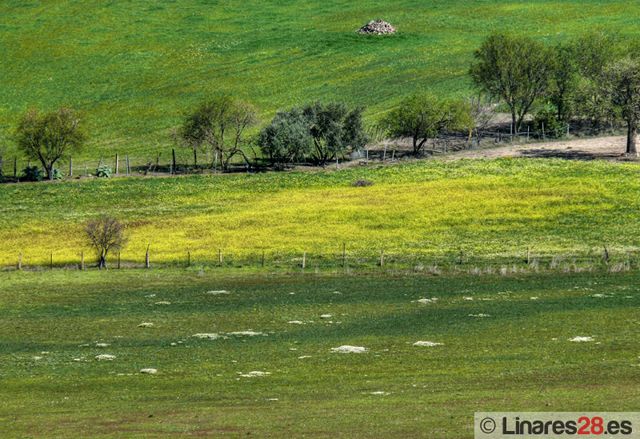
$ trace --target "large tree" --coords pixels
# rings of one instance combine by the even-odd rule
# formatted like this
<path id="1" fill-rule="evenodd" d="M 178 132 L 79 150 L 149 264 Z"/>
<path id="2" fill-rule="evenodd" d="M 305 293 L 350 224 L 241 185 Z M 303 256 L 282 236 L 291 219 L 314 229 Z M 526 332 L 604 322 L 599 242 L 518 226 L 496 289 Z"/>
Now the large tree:
<path id="1" fill-rule="evenodd" d="M 48 179 L 53 180 L 54 176 L 54 167 L 57 161 L 64 156 L 81 149 L 85 140 L 85 135 L 81 128 L 81 122 L 76 112 L 68 108 L 62 108 L 53 112 L 42 114 L 35 110 L 28 111 L 21 119 L 16 131 L 17 145 L 29 159 L 38 160 L 44 168 Z"/>
<path id="2" fill-rule="evenodd" d="M 258 139 L 259 145 L 263 153 L 275 167 L 281 168 L 290 163 L 301 160 L 310 154 L 313 140 L 310 133 L 308 120 L 303 114 L 302 109 L 294 108 L 288 111 L 277 113 L 273 120 L 261 132 Z"/>
<path id="3" fill-rule="evenodd" d="M 470 69 L 470 74 L 475 85 L 492 96 L 501 99 L 509 108 L 514 129 L 518 132 L 524 119 L 537 99 L 542 96 L 548 86 L 550 73 L 549 52 L 543 44 L 527 36 L 515 36 L 497 33 L 489 36 L 474 54 L 475 60 Z"/>
<path id="4" fill-rule="evenodd" d="M 227 169 L 230 160 L 238 154 L 248 161 L 243 150 L 247 129 L 257 124 L 258 120 L 255 108 L 250 104 L 226 95 L 222 95 L 209 100 L 203 103 L 193 112 L 186 117 L 179 131 L 179 135 L 186 145 L 193 149 L 194 155 L 194 162 L 197 163 L 197 150 L 201 148 L 208 148 L 213 156 L 212 166 L 217 166 L 218 160 L 223 169 Z"/>
<path id="5" fill-rule="evenodd" d="M 638 156 L 636 143 L 637 131 L 640 118 L 640 59 L 636 58 L 626 57 L 609 65 L 605 70 L 603 85 L 608 92 L 613 104 L 619 111 L 627 126 L 627 137 L 626 154 Z"/>
<path id="6" fill-rule="evenodd" d="M 302 112 L 308 123 L 313 145 L 311 155 L 316 163 L 323 166 L 329 161 L 342 156 L 350 150 L 358 150 L 365 146 L 368 140 L 362 120 L 363 109 L 359 107 L 349 109 L 345 104 L 336 102 L 330 103 L 323 103 L 317 102 L 303 107 Z"/>
<path id="7" fill-rule="evenodd" d="M 422 151 L 428 140 L 433 139 L 447 132 L 470 129 L 473 124 L 470 108 L 467 103 L 437 98 L 430 94 L 416 94 L 405 99 L 393 110 L 385 116 L 381 122 L 382 126 L 386 127 L 388 133 L 391 138 L 412 138 L 413 155 L 419 155 Z"/>

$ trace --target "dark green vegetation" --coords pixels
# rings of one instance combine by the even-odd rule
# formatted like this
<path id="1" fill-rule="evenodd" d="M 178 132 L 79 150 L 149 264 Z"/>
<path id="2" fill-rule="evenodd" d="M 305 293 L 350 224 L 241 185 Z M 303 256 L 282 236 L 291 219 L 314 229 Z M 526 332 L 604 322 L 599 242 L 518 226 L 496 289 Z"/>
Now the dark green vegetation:
<path id="1" fill-rule="evenodd" d="M 471 85 L 466 73 L 474 51 L 491 30 L 515 31 L 548 41 L 557 41 L 596 29 L 606 29 L 621 35 L 637 36 L 639 11 L 623 1 L 562 1 L 511 2 L 450 0 L 428 3 L 412 0 L 389 3 L 381 0 L 360 2 L 336 1 L 316 2 L 301 0 L 282 2 L 185 0 L 152 4 L 143 0 L 128 1 L 45 2 L 10 0 L 0 4 L 0 58 L 0 132 L 5 139 L 29 106 L 51 111 L 65 104 L 83 111 L 91 126 L 93 148 L 88 148 L 78 162 L 91 157 L 93 169 L 99 156 L 110 157 L 117 151 L 130 154 L 138 165 L 153 160 L 160 149 L 164 163 L 169 159 L 170 129 L 178 125 L 184 113 L 215 92 L 227 92 L 257 104 L 266 121 L 275 111 L 317 99 L 338 99 L 368 107 L 367 117 L 375 117 L 409 94 L 424 88 L 441 95 L 467 94 Z M 396 25 L 399 34 L 389 37 L 364 37 L 354 33 L 361 25 L 379 16 Z M 183 163 L 190 163 L 190 152 L 184 151 Z"/>
<path id="2" fill-rule="evenodd" d="M 392 278 L 360 277 L 230 277 L 218 274 L 177 271 L 6 273 L 0 277 L 0 334 L 0 376 L 2 380 L 1 437 L 150 437 L 186 435 L 251 437 L 403 437 L 470 438 L 474 410 L 567 411 L 633 411 L 640 404 L 638 322 L 640 274 L 636 273 L 503 277 L 414 277 Z M 206 340 L 191 337 L 197 333 L 225 333 L 250 330 L 264 332 L 266 336 L 230 336 L 226 339 Z M 334 354 L 329 349 L 343 345 L 364 346 L 369 352 L 362 354 Z M 413 347 L 416 340 L 444 343 L 434 347 Z M 270 372 L 268 376 L 248 378 L 239 375 L 254 371 Z M 576 343 L 568 340 L 577 336 L 593 336 L 593 342 Z M 98 354 L 116 355 L 114 361 L 96 361 Z M 438 302 L 424 305 L 414 301 L 437 296 Z M 138 374 L 141 368 L 157 368 L 157 375 Z M 227 290 L 230 294 L 205 294 L 212 290 Z M 152 328 L 137 327 L 142 322 L 154 323 Z M 490 314 L 483 318 L 469 315 Z"/>

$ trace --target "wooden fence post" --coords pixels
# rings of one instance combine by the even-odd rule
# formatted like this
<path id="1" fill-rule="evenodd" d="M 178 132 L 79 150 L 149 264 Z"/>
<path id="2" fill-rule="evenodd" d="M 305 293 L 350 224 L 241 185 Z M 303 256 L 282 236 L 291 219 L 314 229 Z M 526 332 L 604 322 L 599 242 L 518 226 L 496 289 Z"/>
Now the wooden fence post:
<path id="1" fill-rule="evenodd" d="M 17 178 L 17 157 L 14 157 L 13 166 L 13 177 L 16 178 Z"/>
<path id="2" fill-rule="evenodd" d="M 187 267 L 190 267 L 191 265 L 191 254 L 189 249 L 187 252 Z"/>
<path id="3" fill-rule="evenodd" d="M 128 153 L 126 156 L 126 175 L 129 176 L 130 174 L 130 163 Z"/>
<path id="4" fill-rule="evenodd" d="M 530 140 L 530 127 L 531 126 L 527 125 L 527 142 L 531 141 Z"/>
<path id="5" fill-rule="evenodd" d="M 176 161 L 175 148 L 172 148 L 172 166 L 173 174 L 176 174 L 177 169 L 176 168 Z"/>
<path id="6" fill-rule="evenodd" d="M 149 243 L 146 250 L 145 259 L 145 268 L 150 268 L 150 252 L 149 254 L 150 248 L 150 243 Z"/>
<path id="7" fill-rule="evenodd" d="M 121 253 L 122 252 L 118 251 L 117 256 L 117 269 L 120 269 L 121 267 Z"/>
<path id="8" fill-rule="evenodd" d="M 50 269 L 53 269 L 53 252 L 51 252 L 50 255 Z"/>
<path id="9" fill-rule="evenodd" d="M 73 161 L 72 157 L 69 157 L 69 177 L 73 177 Z"/>
<path id="10" fill-rule="evenodd" d="M 306 252 L 303 252 L 302 263 L 302 269 L 304 270 L 306 267 Z"/>
<path id="11" fill-rule="evenodd" d="M 541 123 L 542 132 L 542 136 L 543 140 L 546 140 L 546 138 L 544 122 Z"/>
<path id="12" fill-rule="evenodd" d="M 22 270 L 22 259 L 23 257 L 22 252 L 20 252 L 18 258 L 17 266 L 17 270 L 20 271 Z"/>
<path id="13" fill-rule="evenodd" d="M 80 258 L 80 270 L 83 271 L 85 270 L 85 264 L 84 253 L 85 252 L 81 251 Z"/>
<path id="14" fill-rule="evenodd" d="M 116 153 L 115 158 L 115 175 L 119 175 L 119 155 L 120 154 Z"/>
<path id="15" fill-rule="evenodd" d="M 218 249 L 218 262 L 221 267 L 223 263 L 223 257 L 221 249 Z"/>

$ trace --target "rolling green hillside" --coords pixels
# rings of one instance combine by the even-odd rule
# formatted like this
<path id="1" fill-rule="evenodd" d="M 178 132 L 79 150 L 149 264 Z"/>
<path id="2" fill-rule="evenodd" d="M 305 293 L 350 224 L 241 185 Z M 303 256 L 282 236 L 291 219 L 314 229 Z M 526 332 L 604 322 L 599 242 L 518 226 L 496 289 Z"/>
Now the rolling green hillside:
<path id="1" fill-rule="evenodd" d="M 168 156 L 168 133 L 183 111 L 209 94 L 224 91 L 255 101 L 266 119 L 278 109 L 313 99 L 340 99 L 368 106 L 368 117 L 374 116 L 417 88 L 428 88 L 443 94 L 465 93 L 469 86 L 466 74 L 472 51 L 489 31 L 496 29 L 523 31 L 544 39 L 557 39 L 600 27 L 626 34 L 637 34 L 640 11 L 624 1 L 552 1 L 520 2 L 443 0 L 430 2 L 411 0 L 393 2 L 330 0 L 319 2 L 296 0 L 267 2 L 254 0 L 204 1 L 189 0 L 156 2 L 140 1 L 39 1 L 5 0 L 0 5 L 0 143 L 13 155 L 8 138 L 18 117 L 29 107 L 52 109 L 64 104 L 82 109 L 94 133 L 91 147 L 78 159 L 107 157 L 117 151 L 130 154 L 140 163 L 162 151 Z M 391 37 L 361 37 L 353 32 L 368 20 L 381 17 L 396 25 L 400 33 Z"/>

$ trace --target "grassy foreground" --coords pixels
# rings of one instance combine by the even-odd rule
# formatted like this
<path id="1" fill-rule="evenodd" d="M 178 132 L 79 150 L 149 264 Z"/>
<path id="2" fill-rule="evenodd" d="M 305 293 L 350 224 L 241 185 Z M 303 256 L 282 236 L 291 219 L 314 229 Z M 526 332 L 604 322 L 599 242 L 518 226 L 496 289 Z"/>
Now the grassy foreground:
<path id="1" fill-rule="evenodd" d="M 161 151 L 164 164 L 169 159 L 169 129 L 178 123 L 181 113 L 211 93 L 225 91 L 256 102 L 266 119 L 278 109 L 314 99 L 338 99 L 369 107 L 370 118 L 386 110 L 401 98 L 421 88 L 448 95 L 466 93 L 470 87 L 466 75 L 472 53 L 490 30 L 520 31 L 551 42 L 596 29 L 607 29 L 623 35 L 637 36 L 640 11 L 622 0 L 508 1 L 484 0 L 399 1 L 365 0 L 356 3 L 344 0 L 295 0 L 271 2 L 256 0 L 207 1 L 186 0 L 149 3 L 145 1 L 60 0 L 55 2 L 4 0 L 0 5 L 0 58 L 6 60 L 0 64 L 0 142 L 3 147 L 19 116 L 30 106 L 51 109 L 67 104 L 84 111 L 94 133 L 91 147 L 81 156 L 74 157 L 77 166 L 89 158 L 94 169 L 98 158 L 128 153 L 137 165 L 155 159 L 156 151 Z M 396 25 L 400 33 L 390 38 L 367 38 L 356 35 L 354 30 L 374 18 L 383 18 Z"/>
<path id="2" fill-rule="evenodd" d="M 110 272 L 3 273 L 0 277 L 0 378 L 2 382 L 0 429 L 1 437 L 158 437 L 192 435 L 214 437 L 399 437 L 460 438 L 472 436 L 473 412 L 487 410 L 560 411 L 633 411 L 640 405 L 638 322 L 637 310 L 640 305 L 639 273 L 504 277 L 329 277 L 319 276 L 269 277 L 236 277 L 162 270 Z M 343 344 L 367 347 L 366 354 L 338 354 L 330 350 Z M 207 340 L 192 337 L 198 333 L 226 334 L 226 338 Z M 412 346 L 417 340 L 443 343 L 433 347 Z M 570 342 L 576 336 L 594 337 L 592 342 Z M 96 361 L 99 354 L 116 355 L 113 361 Z M 157 375 L 139 374 L 141 368 L 157 368 Z M 420 304 L 417 299 L 438 297 L 434 303 Z M 267 372 L 265 376 L 244 377 L 251 371 Z M 230 335 L 249 330 L 265 335 Z M 153 328 L 138 327 L 141 322 L 153 323 Z M 224 289 L 230 294 L 211 294 Z"/>
<path id="3" fill-rule="evenodd" d="M 48 265 L 51 251 L 56 264 L 78 263 L 81 250 L 91 262 L 82 229 L 89 218 L 102 214 L 111 214 L 126 222 L 129 242 L 122 252 L 122 260 L 142 263 L 147 244 L 151 242 L 151 258 L 153 263 L 185 262 L 189 250 L 194 264 L 215 262 L 220 248 L 227 263 L 253 258 L 254 263 L 263 250 L 268 263 L 277 257 L 290 267 L 307 251 L 309 269 L 321 265 L 322 261 L 336 262 L 344 242 L 351 257 L 367 257 L 374 262 L 382 248 L 392 256 L 439 257 L 463 252 L 468 256 L 493 259 L 500 256 L 522 258 L 529 246 L 534 255 L 601 254 L 604 243 L 617 255 L 636 252 L 640 246 L 640 165 L 632 164 L 533 159 L 504 159 L 489 161 L 429 161 L 385 167 L 363 167 L 338 171 L 279 173 L 255 175 L 194 176 L 173 178 L 138 178 L 9 185 L 0 188 L 0 265 L 14 265 L 21 251 L 24 264 Z M 351 187 L 358 178 L 373 181 L 370 187 Z"/>

